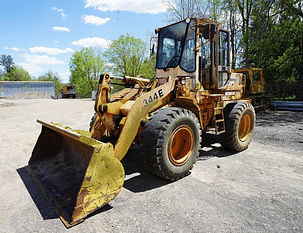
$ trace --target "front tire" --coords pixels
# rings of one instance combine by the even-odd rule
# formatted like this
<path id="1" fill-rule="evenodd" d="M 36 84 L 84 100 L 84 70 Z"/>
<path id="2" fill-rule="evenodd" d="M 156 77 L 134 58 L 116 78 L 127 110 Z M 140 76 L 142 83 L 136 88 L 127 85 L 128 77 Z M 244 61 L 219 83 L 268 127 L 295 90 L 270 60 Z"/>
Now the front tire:
<path id="1" fill-rule="evenodd" d="M 97 115 L 95 112 L 91 119 L 89 126 L 89 132 L 91 132 L 93 126 L 96 120 L 97 116 Z"/>
<path id="2" fill-rule="evenodd" d="M 153 115 L 150 118 L 145 124 L 143 129 L 141 142 L 142 146 L 142 151 L 144 158 L 144 165 L 157 176 L 173 181 L 182 178 L 187 175 L 192 168 L 198 157 L 201 143 L 201 133 L 200 124 L 196 116 L 191 111 L 181 108 L 174 107 L 170 108 L 165 108 L 161 109 Z"/>
<path id="3" fill-rule="evenodd" d="M 255 125 L 255 112 L 253 106 L 249 103 L 238 101 L 240 102 L 228 104 L 224 109 L 225 127 L 225 132 L 219 138 L 221 146 L 227 149 L 235 151 L 242 151 L 248 148 L 253 136 Z"/>

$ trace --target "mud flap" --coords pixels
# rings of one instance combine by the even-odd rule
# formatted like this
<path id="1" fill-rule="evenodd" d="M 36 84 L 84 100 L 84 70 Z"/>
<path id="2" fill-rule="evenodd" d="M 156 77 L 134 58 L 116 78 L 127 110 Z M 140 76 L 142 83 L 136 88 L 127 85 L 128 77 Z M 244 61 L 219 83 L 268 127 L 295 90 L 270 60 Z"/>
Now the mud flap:
<path id="1" fill-rule="evenodd" d="M 118 195 L 122 188 L 124 181 L 124 169 L 119 160 L 114 157 L 114 152 L 112 144 L 108 143 L 103 143 L 86 136 L 88 132 L 74 131 L 68 130 L 56 125 L 39 120 L 37 120 L 42 126 L 42 130 L 31 156 L 27 169 L 54 209 L 67 228 L 70 227 L 82 221 L 89 214 L 108 203 Z"/>

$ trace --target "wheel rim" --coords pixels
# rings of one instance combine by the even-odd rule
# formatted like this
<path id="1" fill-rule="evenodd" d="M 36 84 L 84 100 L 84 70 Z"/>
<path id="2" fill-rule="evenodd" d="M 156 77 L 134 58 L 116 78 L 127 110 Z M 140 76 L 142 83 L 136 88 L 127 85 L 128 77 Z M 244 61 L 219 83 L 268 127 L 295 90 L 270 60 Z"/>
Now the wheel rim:
<path id="1" fill-rule="evenodd" d="M 176 166 L 180 166 L 187 162 L 191 155 L 193 150 L 194 140 L 194 135 L 192 130 L 189 126 L 185 125 L 182 125 L 175 129 L 170 138 L 168 146 L 169 156 L 170 161 Z"/>
<path id="2" fill-rule="evenodd" d="M 251 129 L 252 121 L 250 116 L 247 112 L 246 114 L 244 114 L 240 122 L 239 126 L 238 137 L 239 135 L 239 140 L 243 142 L 244 141 L 247 139 L 250 133 Z"/>

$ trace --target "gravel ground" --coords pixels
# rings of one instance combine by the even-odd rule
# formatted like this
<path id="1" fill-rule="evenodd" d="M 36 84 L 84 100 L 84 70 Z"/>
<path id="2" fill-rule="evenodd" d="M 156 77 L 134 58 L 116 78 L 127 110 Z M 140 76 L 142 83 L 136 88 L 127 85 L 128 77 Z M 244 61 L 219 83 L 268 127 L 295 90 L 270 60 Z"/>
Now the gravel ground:
<path id="1" fill-rule="evenodd" d="M 0 232 L 140 232 L 303 232 L 303 113 L 277 112 L 258 113 L 254 138 L 248 149 L 240 153 L 236 153 L 222 149 L 213 135 L 203 135 L 203 145 L 199 159 L 190 175 L 176 182 L 170 182 L 154 176 L 144 169 L 137 158 L 141 154 L 135 146 L 122 161 L 126 172 L 125 183 L 121 192 L 116 199 L 90 216 L 82 223 L 67 230 L 52 209 L 25 169 L 42 126 L 36 123 L 36 118 L 48 121 L 59 122 L 77 129 L 87 129 L 92 115 L 94 102 L 90 100 L 68 99 L 20 99 L 6 100 L 0 99 L 0 206 Z"/>
<path id="2" fill-rule="evenodd" d="M 254 137 L 254 141 L 258 142 L 265 145 L 269 145 L 291 151 L 294 153 L 300 152 L 303 156 L 303 112 L 272 111 L 266 112 L 261 112 L 257 114 L 257 118 L 256 129 Z"/>

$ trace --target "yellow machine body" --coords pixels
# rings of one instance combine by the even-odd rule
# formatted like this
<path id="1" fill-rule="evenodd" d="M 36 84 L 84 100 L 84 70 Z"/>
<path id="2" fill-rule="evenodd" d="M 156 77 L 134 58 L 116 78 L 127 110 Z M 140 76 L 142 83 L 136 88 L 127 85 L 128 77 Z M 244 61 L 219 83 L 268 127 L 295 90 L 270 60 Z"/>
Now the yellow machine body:
<path id="1" fill-rule="evenodd" d="M 244 74 L 243 79 L 243 85 L 245 85 L 245 88 L 244 95 L 246 98 L 250 98 L 255 109 L 266 109 L 269 107 L 270 101 L 269 97 L 266 95 L 265 88 L 265 83 L 262 71 L 262 68 L 244 68 L 240 69 L 237 69 L 233 71 L 237 73 L 242 73 Z"/>
<path id="2" fill-rule="evenodd" d="M 132 143 L 140 144 L 143 140 L 144 125 L 151 122 L 151 117 L 162 111 L 167 113 L 157 119 L 162 119 L 163 124 L 160 128 L 174 127 L 179 124 L 178 128 L 170 130 L 166 137 L 160 140 L 161 134 L 155 136 L 155 142 L 159 139 L 159 143 L 151 148 L 157 148 L 156 154 L 168 149 L 171 156 L 164 161 L 173 161 L 172 167 L 183 170 L 174 177 L 167 177 L 171 174 L 168 170 L 168 176 L 161 176 L 172 180 L 176 180 L 185 176 L 193 166 L 198 156 L 201 132 L 213 131 L 217 135 L 225 135 L 226 129 L 224 111 L 226 107 L 231 110 L 239 99 L 242 103 L 237 107 L 245 116 L 243 121 L 239 118 L 232 121 L 240 120 L 237 124 L 241 126 L 239 130 L 230 130 L 235 127 L 227 127 L 228 134 L 235 132 L 235 141 L 240 136 L 239 147 L 232 146 L 238 151 L 246 149 L 252 137 L 254 124 L 254 112 L 250 105 L 252 99 L 245 97 L 244 73 L 238 72 L 232 72 L 230 67 L 229 48 L 229 32 L 221 28 L 217 22 L 207 19 L 187 19 L 159 29 L 159 46 L 163 46 L 161 51 L 158 46 L 156 76 L 150 80 L 140 77 L 112 77 L 108 74 L 103 74 L 100 78 L 94 107 L 95 113 L 91 123 L 89 132 L 64 128 L 59 125 L 45 122 L 38 120 L 42 125 L 42 130 L 29 162 L 28 170 L 55 210 L 67 227 L 72 226 L 83 220 L 86 216 L 115 198 L 122 188 L 124 179 L 124 169 L 120 162 L 126 154 Z M 126 88 L 116 93 L 111 93 L 111 85 L 121 85 L 121 79 Z M 187 141 L 192 145 L 184 145 L 185 149 L 167 148 Z M 167 140 L 168 147 L 158 148 L 165 138 L 169 138 L 172 135 L 178 135 Z M 162 172 L 162 166 L 157 164 L 150 169 L 161 168 L 155 174 Z M 184 159 L 179 163 L 178 155 L 179 150 Z M 183 118 L 178 123 L 177 114 Z M 223 141 L 228 147 L 231 142 Z M 184 131 L 188 136 L 182 139 Z M 157 163 L 162 159 L 153 159 Z M 176 119 L 176 124 L 170 123 Z M 205 53 L 205 60 L 201 55 Z M 207 44 L 207 53 L 204 48 Z M 176 48 L 170 49 L 174 44 Z M 118 79 L 120 83 L 114 83 Z"/>
<path id="3" fill-rule="evenodd" d="M 76 98 L 76 87 L 73 85 L 64 85 L 62 88 L 62 93 L 61 93 L 63 98 Z"/>

